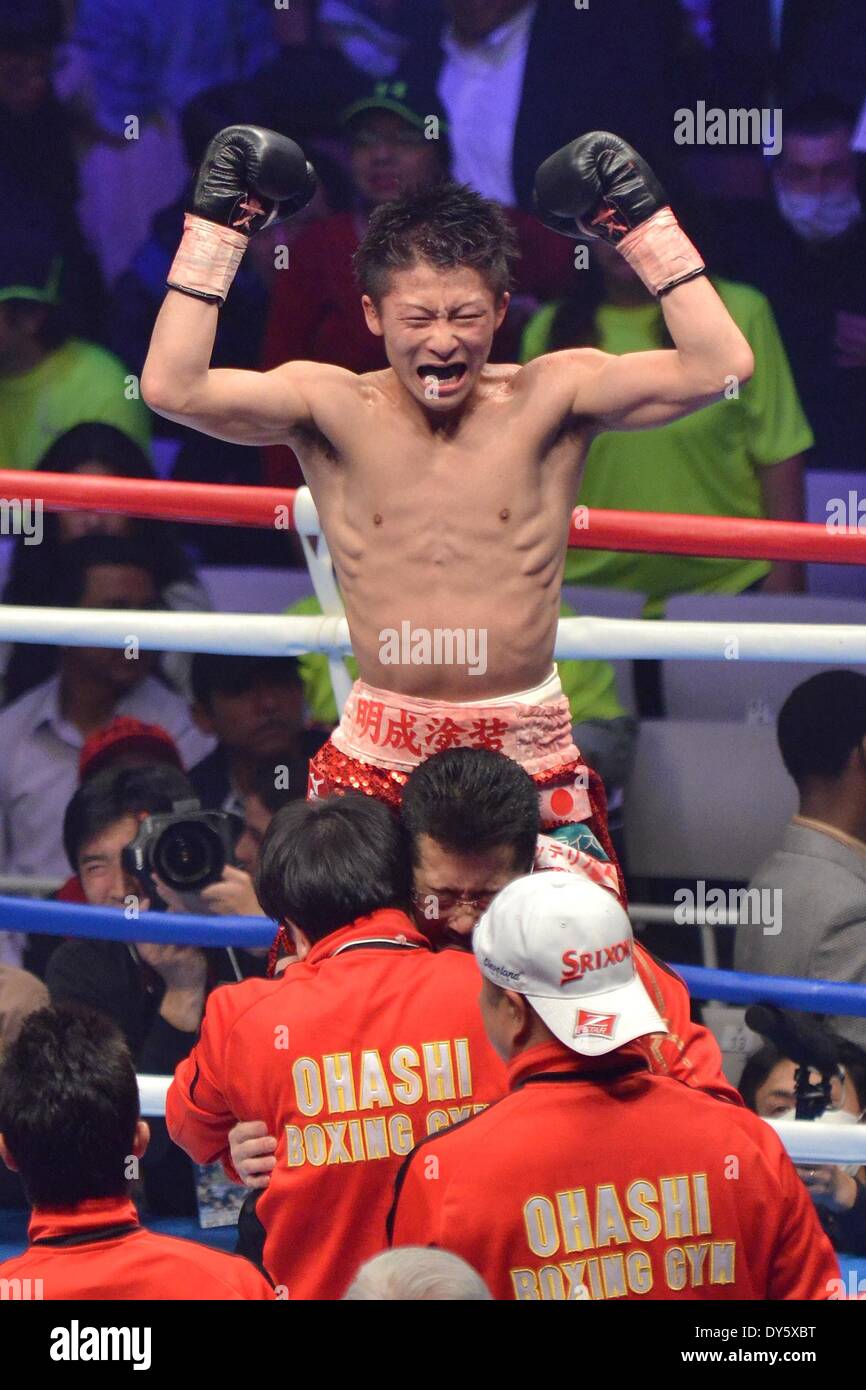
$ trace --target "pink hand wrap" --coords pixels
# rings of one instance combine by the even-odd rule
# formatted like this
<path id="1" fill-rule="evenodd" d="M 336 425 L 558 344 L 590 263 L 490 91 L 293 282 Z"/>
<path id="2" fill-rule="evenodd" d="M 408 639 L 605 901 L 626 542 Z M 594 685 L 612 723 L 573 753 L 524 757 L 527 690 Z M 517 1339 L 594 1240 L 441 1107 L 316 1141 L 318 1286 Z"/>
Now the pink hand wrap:
<path id="1" fill-rule="evenodd" d="M 705 265 L 698 251 L 679 225 L 671 208 L 664 207 L 626 235 L 617 245 L 617 249 L 624 257 L 653 295 L 659 296 L 683 281 L 693 278 L 704 270 Z"/>
<path id="2" fill-rule="evenodd" d="M 247 235 L 187 212 L 184 218 L 184 230 L 180 245 L 170 269 L 167 281 L 168 286 L 204 297 L 212 297 L 224 303 L 249 239 Z"/>

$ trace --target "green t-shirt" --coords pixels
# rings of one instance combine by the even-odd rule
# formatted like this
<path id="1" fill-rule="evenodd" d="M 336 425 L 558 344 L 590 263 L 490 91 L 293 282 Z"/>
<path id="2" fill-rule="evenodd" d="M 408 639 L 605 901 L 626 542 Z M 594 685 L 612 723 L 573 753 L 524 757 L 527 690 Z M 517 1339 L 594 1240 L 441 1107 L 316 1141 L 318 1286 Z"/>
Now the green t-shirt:
<path id="1" fill-rule="evenodd" d="M 714 279 L 716 290 L 753 349 L 756 367 L 752 379 L 740 388 L 739 397 L 721 401 L 661 428 L 632 432 L 607 432 L 594 440 L 589 451 L 578 501 L 589 507 L 758 518 L 764 515 L 758 470 L 809 449 L 814 439 L 801 405 L 769 302 L 749 285 Z M 763 578 L 769 570 L 768 562 L 571 549 L 566 559 L 565 582 L 625 588 L 648 594 L 646 616 L 659 616 L 667 597 L 676 592 L 738 593 Z M 662 322 L 659 306 L 653 303 L 629 308 L 602 305 L 597 312 L 598 347 L 614 355 L 659 348 Z M 521 354 L 524 361 L 545 353 L 557 303 L 540 309 L 525 328 Z"/>
<path id="2" fill-rule="evenodd" d="M 78 424 L 93 421 L 116 426 L 149 452 L 150 441 L 150 411 L 141 399 L 127 399 L 127 370 L 119 359 L 98 345 L 79 339 L 69 339 L 30 371 L 16 376 L 0 377 L 0 466 L 4 469 L 33 469 L 56 438 Z"/>
<path id="3" fill-rule="evenodd" d="M 562 688 L 570 702 L 572 722 L 577 723 L 592 719 L 613 719 L 626 713 L 617 696 L 613 667 L 608 662 L 589 660 L 559 661 L 558 667 Z M 326 726 L 337 724 L 337 714 L 331 683 L 327 657 L 321 653 L 308 653 L 298 658 L 307 706 L 312 722 Z M 289 614 L 318 615 L 323 611 L 316 597 L 308 597 L 298 601 L 285 611 Z M 358 668 L 353 657 L 345 657 L 345 663 L 353 680 L 357 678 Z M 575 610 L 563 602 L 561 616 L 574 616 Z"/>

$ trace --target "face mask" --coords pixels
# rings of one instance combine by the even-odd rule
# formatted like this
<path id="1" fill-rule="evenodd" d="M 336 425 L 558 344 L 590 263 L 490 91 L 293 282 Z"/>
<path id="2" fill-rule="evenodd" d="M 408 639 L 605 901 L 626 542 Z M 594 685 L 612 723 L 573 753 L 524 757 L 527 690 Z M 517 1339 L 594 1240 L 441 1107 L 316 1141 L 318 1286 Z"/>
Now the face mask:
<path id="1" fill-rule="evenodd" d="M 846 1110 L 835 1110 L 827 1109 L 817 1120 L 811 1122 L 829 1125 L 851 1125 L 860 1123 L 863 1116 L 858 1116 Z M 855 1176 L 863 1165 L 859 1163 L 834 1165 L 851 1176 Z M 793 1120 L 797 1117 L 795 1109 L 791 1109 L 776 1117 L 780 1120 Z"/>
<path id="2" fill-rule="evenodd" d="M 842 235 L 862 217 L 862 207 L 856 191 L 843 191 L 820 194 L 803 193 L 789 190 L 778 180 L 775 185 L 775 197 L 780 214 L 798 235 L 808 241 L 826 241 Z"/>

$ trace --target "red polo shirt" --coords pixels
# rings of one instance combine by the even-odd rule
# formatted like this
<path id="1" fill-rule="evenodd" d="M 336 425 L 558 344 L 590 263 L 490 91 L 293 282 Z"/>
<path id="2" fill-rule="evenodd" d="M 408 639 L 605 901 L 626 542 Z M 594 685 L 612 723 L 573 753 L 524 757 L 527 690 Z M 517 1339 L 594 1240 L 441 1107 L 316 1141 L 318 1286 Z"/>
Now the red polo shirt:
<path id="1" fill-rule="evenodd" d="M 391 909 L 375 913 L 318 941 L 308 956 L 274 981 L 252 980 L 218 989 L 209 996 L 199 1044 L 179 1066 L 167 1097 L 166 1116 L 170 1136 L 197 1161 L 206 1162 L 225 1156 L 230 1128 L 239 1120 L 263 1120 L 277 1140 L 276 1165 L 267 1188 L 250 1197 L 239 1222 L 243 1247 L 261 1258 L 273 1281 L 292 1298 L 341 1298 L 360 1264 L 386 1246 L 385 1223 L 397 1172 L 404 1157 L 423 1137 L 470 1115 L 505 1094 L 507 1073 L 485 1038 L 478 1002 L 482 981 L 473 956 L 452 950 L 437 954 L 406 915 Z"/>
<path id="2" fill-rule="evenodd" d="M 641 1046 L 633 1044 L 601 1058 L 583 1058 L 556 1043 L 527 1050 L 510 1064 L 508 1096 L 468 1122 L 423 1143 L 402 1167 L 388 1229 L 391 1245 L 438 1246 L 458 1254 L 477 1269 L 497 1299 L 637 1298 L 707 1300 L 766 1299 L 826 1299 L 838 1277 L 838 1263 L 809 1198 L 774 1130 L 744 1107 L 724 1105 L 648 1068 Z"/>
<path id="3" fill-rule="evenodd" d="M 0 1264 L 0 1280 L 21 1280 L 21 1298 L 52 1300 L 274 1300 L 275 1292 L 249 1260 L 187 1240 L 154 1233 L 141 1226 L 133 1203 L 125 1197 L 90 1199 L 71 1209 L 34 1209 L 29 1225 L 30 1246 L 21 1254 Z"/>

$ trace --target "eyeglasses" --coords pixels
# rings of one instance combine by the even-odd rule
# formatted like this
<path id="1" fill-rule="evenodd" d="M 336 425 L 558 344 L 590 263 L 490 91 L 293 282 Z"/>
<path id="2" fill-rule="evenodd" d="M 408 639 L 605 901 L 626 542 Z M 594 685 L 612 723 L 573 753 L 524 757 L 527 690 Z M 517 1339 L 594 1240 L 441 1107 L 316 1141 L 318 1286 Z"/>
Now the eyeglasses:
<path id="1" fill-rule="evenodd" d="M 443 892 L 437 893 L 430 891 L 412 891 L 411 898 L 413 905 L 430 921 L 449 915 L 459 906 L 467 906 L 481 913 L 487 909 L 499 890 L 485 892 L 463 893 L 459 894 Z"/>

